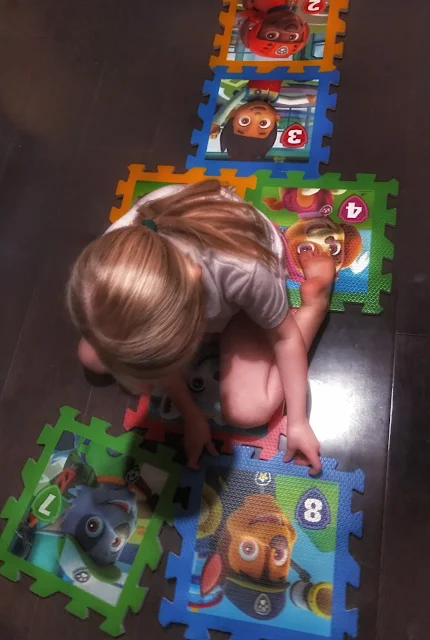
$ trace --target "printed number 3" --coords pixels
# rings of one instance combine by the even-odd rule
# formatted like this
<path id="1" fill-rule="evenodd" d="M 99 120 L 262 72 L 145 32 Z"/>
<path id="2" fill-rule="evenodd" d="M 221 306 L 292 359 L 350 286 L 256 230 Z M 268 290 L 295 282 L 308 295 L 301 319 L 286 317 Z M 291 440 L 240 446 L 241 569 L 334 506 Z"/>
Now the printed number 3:
<path id="1" fill-rule="evenodd" d="M 306 145 L 308 141 L 308 135 L 306 130 L 299 123 L 294 123 L 287 128 L 283 133 L 280 139 L 281 144 L 285 147 L 290 148 L 298 148 L 302 147 Z"/>
<path id="2" fill-rule="evenodd" d="M 288 143 L 292 145 L 302 145 L 303 131 L 299 129 L 294 129 L 289 132 L 288 139 Z"/>
<path id="3" fill-rule="evenodd" d="M 304 518 L 307 522 L 314 523 L 318 523 L 321 521 L 322 515 L 321 513 L 323 506 L 322 500 L 309 498 L 304 503 L 305 510 L 304 514 Z"/>

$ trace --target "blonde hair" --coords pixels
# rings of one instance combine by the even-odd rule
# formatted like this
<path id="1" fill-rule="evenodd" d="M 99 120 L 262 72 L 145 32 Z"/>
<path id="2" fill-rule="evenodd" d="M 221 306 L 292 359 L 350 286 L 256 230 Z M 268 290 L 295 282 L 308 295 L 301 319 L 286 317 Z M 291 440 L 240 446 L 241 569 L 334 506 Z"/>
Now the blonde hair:
<path id="1" fill-rule="evenodd" d="M 208 180 L 186 187 L 172 195 L 140 204 L 134 225 L 113 230 L 94 241 L 84 250 L 75 263 L 67 287 L 67 303 L 74 324 L 94 348 L 103 362 L 121 383 L 129 387 L 132 380 L 160 378 L 185 365 L 195 353 L 203 337 L 206 319 L 206 300 L 198 269 L 191 258 L 168 238 L 182 240 L 201 249 L 215 250 L 247 259 L 259 260 L 269 268 L 275 268 L 278 260 L 268 247 L 267 224 L 262 216 L 251 206 L 239 200 L 226 198 L 218 180 Z M 157 224 L 158 233 L 141 224 L 142 219 L 151 219 Z"/>

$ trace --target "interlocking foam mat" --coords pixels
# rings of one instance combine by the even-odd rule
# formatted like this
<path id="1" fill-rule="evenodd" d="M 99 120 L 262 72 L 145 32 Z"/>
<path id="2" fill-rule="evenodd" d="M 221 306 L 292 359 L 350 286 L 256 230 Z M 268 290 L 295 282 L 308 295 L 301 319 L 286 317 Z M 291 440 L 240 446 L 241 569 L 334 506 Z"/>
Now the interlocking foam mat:
<path id="1" fill-rule="evenodd" d="M 362 536 L 362 513 L 351 513 L 351 499 L 353 490 L 364 492 L 364 478 L 362 472 L 347 473 L 336 470 L 336 460 L 323 459 L 323 471 L 318 478 L 312 478 L 303 467 L 284 463 L 280 453 L 267 462 L 252 459 L 253 450 L 246 447 L 235 448 L 233 455 L 206 459 L 206 467 L 198 473 L 183 470 L 182 481 L 192 489 L 188 510 L 178 514 L 174 524 L 182 537 L 182 549 L 180 557 L 170 554 L 166 571 L 166 578 L 176 578 L 176 593 L 173 601 L 162 600 L 159 619 L 164 626 L 177 621 L 188 626 L 185 637 L 191 640 L 209 638 L 208 629 L 214 629 L 231 633 L 231 639 L 268 640 L 316 640 L 320 638 L 343 639 L 346 632 L 355 638 L 357 631 L 357 610 L 346 610 L 346 585 L 359 586 L 359 567 L 349 553 L 349 535 Z"/>
<path id="2" fill-rule="evenodd" d="M 202 359 L 188 374 L 188 385 L 192 396 L 197 405 L 207 416 L 214 440 L 221 442 L 220 450 L 224 453 L 231 453 L 234 445 L 245 445 L 260 448 L 260 459 L 267 459 L 271 457 L 278 451 L 281 437 L 287 435 L 287 425 L 281 409 L 276 412 L 268 424 L 248 430 L 236 429 L 226 424 L 220 410 L 219 398 L 218 357 Z M 126 431 L 145 429 L 145 439 L 157 442 L 165 442 L 167 433 L 183 434 L 183 425 L 178 412 L 166 396 L 153 395 L 150 400 L 147 396 L 141 396 L 136 410 L 128 409 L 125 414 L 123 425 Z"/>
<path id="3" fill-rule="evenodd" d="M 345 23 L 339 15 L 348 9 L 348 0 L 262 0 L 229 0 L 218 18 L 224 33 L 216 35 L 214 42 L 215 52 L 210 61 L 210 67 L 227 65 L 230 71 L 240 71 L 248 66 L 257 66 L 262 71 L 269 71 L 280 66 L 286 66 L 293 72 L 301 72 L 311 66 L 318 66 L 322 72 L 334 70 L 334 59 L 342 57 L 343 43 L 337 42 L 338 36 L 345 34 Z"/>
<path id="4" fill-rule="evenodd" d="M 269 171 L 257 171 L 253 176 L 241 177 L 233 170 L 220 169 L 216 174 L 222 183 L 232 185 L 238 194 L 258 208 L 282 228 L 288 252 L 289 278 L 287 282 L 290 304 L 294 307 L 300 306 L 299 287 L 303 277 L 297 257 L 306 244 L 330 252 L 336 262 L 337 276 L 331 301 L 331 310 L 344 311 L 345 302 L 361 304 L 363 313 L 378 314 L 383 310 L 380 301 L 380 292 L 391 292 L 392 276 L 388 271 L 389 263 L 384 267 L 384 260 L 392 260 L 394 253 L 393 245 L 385 236 L 385 225 L 395 226 L 396 210 L 387 207 L 388 196 L 398 194 L 398 181 L 377 182 L 374 175 L 360 174 L 355 181 L 342 181 L 340 174 L 330 174 L 308 181 L 301 172 L 289 172 L 281 176 L 275 176 Z M 209 176 L 204 168 L 195 168 L 185 173 L 175 173 L 174 167 L 159 167 L 157 172 L 146 172 L 144 165 L 130 165 L 128 181 L 119 181 L 116 193 L 122 197 L 121 207 L 112 207 L 110 219 L 114 221 L 126 213 L 136 199 L 166 184 L 179 183 L 184 184 L 196 182 Z"/>
<path id="5" fill-rule="evenodd" d="M 260 448 L 260 459 L 267 459 L 276 454 L 279 449 L 281 436 L 286 436 L 286 419 L 283 415 L 282 407 L 275 413 L 269 423 L 249 430 L 234 428 L 227 424 L 221 412 L 219 386 L 219 344 L 215 341 L 204 344 L 199 350 L 186 375 L 188 388 L 195 403 L 207 418 L 214 440 L 220 442 L 222 453 L 231 453 L 234 445 L 243 444 Z M 163 443 L 168 433 L 183 434 L 183 423 L 179 413 L 166 395 L 160 390 L 154 389 L 150 399 L 146 396 L 140 397 L 136 411 L 128 408 L 125 414 L 123 425 L 126 431 L 145 429 L 145 439 Z"/>
<path id="6" fill-rule="evenodd" d="M 277 452 L 268 460 L 255 459 L 253 447 L 231 447 L 232 455 L 205 458 L 200 472 L 191 471 L 173 462 L 175 450 L 158 444 L 155 454 L 141 448 L 142 439 L 133 433 L 115 437 L 106 434 L 108 423 L 93 418 L 88 426 L 77 421 L 78 411 L 63 406 L 56 427 L 45 426 L 37 442 L 45 447 L 38 461 L 28 460 L 22 472 L 24 489 L 19 499 L 9 498 L 0 516 L 8 521 L 0 539 L 0 574 L 16 582 L 23 573 L 35 579 L 30 590 L 43 598 L 60 591 L 70 598 L 66 611 L 82 619 L 88 618 L 90 608 L 106 618 L 100 628 L 112 637 L 124 633 L 124 618 L 129 608 L 136 614 L 142 607 L 147 589 L 139 585 L 145 568 L 157 569 L 162 551 L 158 537 L 163 523 L 173 523 L 182 537 L 181 556 L 169 555 L 165 579 L 177 578 L 174 601 L 162 600 L 158 616 L 163 626 L 179 621 L 189 626 L 184 637 L 194 640 L 209 638 L 208 628 L 232 633 L 231 638 L 313 640 L 323 637 L 340 640 L 347 634 L 356 637 L 358 612 L 346 609 L 346 584 L 359 587 L 360 569 L 349 553 L 349 535 L 362 536 L 362 512 L 351 513 L 352 491 L 364 492 L 364 477 L 362 471 L 340 472 L 335 460 L 323 459 L 323 472 L 316 478 L 310 476 L 306 468 L 283 462 L 283 454 Z M 187 488 L 190 493 L 186 510 L 174 504 L 178 488 Z M 156 615 L 148 610 L 143 615 Z"/>
<path id="7" fill-rule="evenodd" d="M 161 446 L 154 454 L 140 448 L 141 438 L 132 433 L 114 437 L 105 433 L 108 423 L 93 418 L 88 426 L 76 421 L 77 411 L 65 406 L 55 427 L 45 426 L 38 441 L 45 448 L 38 461 L 28 460 L 22 472 L 24 489 L 19 499 L 10 498 L 0 515 L 8 521 L 0 539 L 1 575 L 17 582 L 21 572 L 34 578 L 31 590 L 43 598 L 60 591 L 71 598 L 65 610 L 81 618 L 88 618 L 90 608 L 106 618 L 100 628 L 114 637 L 124 632 L 123 619 L 129 608 L 136 614 L 142 606 L 147 590 L 139 584 L 145 568 L 156 569 L 161 557 L 161 547 L 158 538 L 162 525 L 173 521 L 173 502 L 178 483 L 180 467 L 172 461 L 175 451 Z"/>
<path id="8" fill-rule="evenodd" d="M 280 226 L 286 240 L 289 278 L 287 282 L 290 304 L 295 307 L 301 306 L 299 287 L 304 278 L 298 258 L 300 252 L 305 246 L 321 251 L 329 251 L 335 261 L 337 274 L 331 301 L 331 310 L 344 311 L 344 303 L 360 303 L 364 313 L 379 314 L 383 309 L 380 303 L 380 292 L 391 292 L 392 278 L 391 273 L 383 273 L 383 259 L 392 259 L 394 254 L 393 244 L 385 237 L 385 225 L 395 226 L 396 210 L 387 208 L 388 195 L 397 195 L 398 183 L 394 180 L 387 182 L 377 182 L 374 175 L 358 175 L 356 181 L 342 181 L 339 174 L 326 174 L 317 180 L 307 182 L 298 174 L 289 173 L 284 179 L 275 178 L 268 172 L 256 172 L 257 185 L 255 189 L 248 189 L 244 197 Z"/>
<path id="9" fill-rule="evenodd" d="M 227 68 L 216 67 L 213 80 L 204 82 L 203 94 L 207 96 L 207 102 L 199 105 L 198 114 L 202 121 L 202 128 L 193 132 L 191 144 L 196 146 L 196 154 L 188 156 L 186 167 L 207 167 L 211 173 L 221 168 L 235 168 L 239 175 L 250 175 L 259 169 L 271 168 L 273 175 L 282 176 L 286 170 L 303 170 L 308 178 L 319 176 L 320 162 L 328 162 L 330 148 L 323 145 L 323 136 L 330 137 L 334 126 L 327 118 L 327 109 L 335 109 L 336 95 L 330 92 L 330 86 L 338 84 L 339 76 L 337 71 L 322 73 L 313 67 L 300 74 L 292 74 L 282 67 L 270 72 L 261 73 L 257 68 L 247 68 L 238 73 L 228 72 Z"/>

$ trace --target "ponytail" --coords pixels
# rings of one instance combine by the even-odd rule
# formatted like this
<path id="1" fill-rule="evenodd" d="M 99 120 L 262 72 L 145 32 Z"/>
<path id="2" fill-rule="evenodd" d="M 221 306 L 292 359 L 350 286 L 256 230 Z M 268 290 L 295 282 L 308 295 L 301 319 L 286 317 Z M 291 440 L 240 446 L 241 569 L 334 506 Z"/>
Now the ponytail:
<path id="1" fill-rule="evenodd" d="M 210 179 L 184 187 L 175 194 L 143 202 L 138 208 L 138 223 L 146 219 L 154 220 L 159 232 L 164 235 L 180 238 L 202 249 L 210 249 L 230 254 L 250 260 L 260 261 L 269 269 L 276 268 L 277 259 L 269 247 L 267 223 L 262 215 L 252 206 L 244 202 L 234 195 L 229 188 L 223 188 L 218 179 Z"/>

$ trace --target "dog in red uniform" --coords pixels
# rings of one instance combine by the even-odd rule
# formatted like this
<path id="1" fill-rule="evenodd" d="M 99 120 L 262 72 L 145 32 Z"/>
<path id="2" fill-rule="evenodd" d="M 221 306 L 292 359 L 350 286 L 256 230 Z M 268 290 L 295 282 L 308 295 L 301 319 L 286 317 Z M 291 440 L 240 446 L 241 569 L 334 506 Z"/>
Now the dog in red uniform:
<path id="1" fill-rule="evenodd" d="M 242 14 L 245 19 L 240 29 L 240 36 L 244 45 L 257 55 L 272 58 L 288 58 L 303 49 L 309 40 L 310 32 L 308 25 L 301 16 L 294 12 L 293 8 L 297 5 L 297 0 L 243 0 L 244 10 Z"/>

